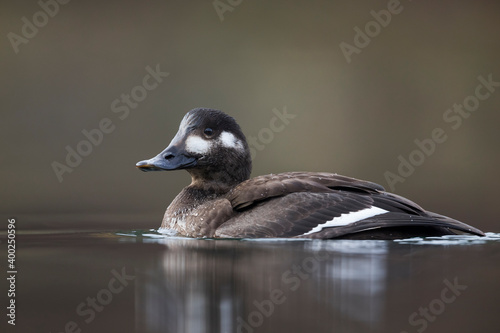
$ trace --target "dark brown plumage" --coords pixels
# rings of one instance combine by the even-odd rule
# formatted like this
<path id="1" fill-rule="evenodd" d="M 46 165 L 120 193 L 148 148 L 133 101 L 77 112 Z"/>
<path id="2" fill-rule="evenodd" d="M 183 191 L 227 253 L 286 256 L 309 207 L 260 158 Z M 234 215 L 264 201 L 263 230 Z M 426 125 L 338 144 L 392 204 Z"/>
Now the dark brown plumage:
<path id="1" fill-rule="evenodd" d="M 386 192 L 382 186 L 369 182 L 329 173 L 293 172 L 266 175 L 248 179 L 251 168 L 250 152 L 245 137 L 235 120 L 218 110 L 206 109 L 194 109 L 187 113 L 181 123 L 179 131 L 167 148 L 154 158 L 137 163 L 137 167 L 144 171 L 185 169 L 192 175 L 192 183 L 181 191 L 167 209 L 161 228 L 174 230 L 179 234 L 192 237 L 252 238 L 271 237 L 382 239 L 391 239 L 418 236 L 435 236 L 458 233 L 484 235 L 480 230 L 453 219 L 426 211 L 408 199 Z"/>

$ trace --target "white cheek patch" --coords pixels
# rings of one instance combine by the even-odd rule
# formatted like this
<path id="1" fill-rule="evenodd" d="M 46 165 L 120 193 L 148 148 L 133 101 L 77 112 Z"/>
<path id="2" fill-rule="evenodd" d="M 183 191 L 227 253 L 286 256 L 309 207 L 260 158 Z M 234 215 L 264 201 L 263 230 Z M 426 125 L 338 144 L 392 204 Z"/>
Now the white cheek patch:
<path id="1" fill-rule="evenodd" d="M 342 226 L 354 223 L 362 220 L 368 218 L 378 215 L 383 214 L 389 211 L 373 206 L 372 207 L 364 209 L 354 212 L 345 213 L 326 222 L 317 226 L 308 232 L 302 235 L 303 236 L 318 232 L 325 228 Z"/>
<path id="2" fill-rule="evenodd" d="M 186 143 L 186 150 L 191 153 L 198 154 L 204 154 L 208 153 L 211 149 L 212 143 L 200 137 L 195 135 L 192 135 L 187 138 Z"/>
<path id="3" fill-rule="evenodd" d="M 219 140 L 224 147 L 229 148 L 240 150 L 244 150 L 243 145 L 241 141 L 235 137 L 232 133 L 224 131 L 220 134 Z"/>

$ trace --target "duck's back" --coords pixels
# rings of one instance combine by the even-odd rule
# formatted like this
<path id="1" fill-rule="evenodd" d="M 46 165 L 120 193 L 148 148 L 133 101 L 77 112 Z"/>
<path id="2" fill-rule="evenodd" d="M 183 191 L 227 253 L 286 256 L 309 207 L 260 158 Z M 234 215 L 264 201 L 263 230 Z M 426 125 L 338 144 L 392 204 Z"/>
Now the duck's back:
<path id="1" fill-rule="evenodd" d="M 366 238 L 390 239 L 416 236 L 433 236 L 456 233 L 455 231 L 482 235 L 481 231 L 456 220 L 426 211 L 408 199 L 385 192 L 382 186 L 372 183 L 334 174 L 320 173 L 294 172 L 256 177 L 244 182 L 233 189 L 226 197 L 232 205 L 233 213 L 228 220 L 218 225 L 214 235 L 218 237 L 243 238 L 274 237 L 325 238 Z"/>

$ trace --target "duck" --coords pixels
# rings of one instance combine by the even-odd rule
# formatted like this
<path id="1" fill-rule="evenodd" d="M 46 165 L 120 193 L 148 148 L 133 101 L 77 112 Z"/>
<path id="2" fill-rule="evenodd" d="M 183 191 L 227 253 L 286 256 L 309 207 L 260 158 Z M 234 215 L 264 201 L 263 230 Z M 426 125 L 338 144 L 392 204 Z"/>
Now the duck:
<path id="1" fill-rule="evenodd" d="M 393 239 L 464 234 L 485 236 L 481 230 L 454 219 L 425 210 L 411 200 L 386 191 L 384 187 L 375 183 L 326 172 L 288 172 L 264 175 L 251 178 L 252 162 L 249 146 L 245 136 L 234 118 L 219 110 L 207 108 L 195 108 L 185 114 L 174 137 L 166 148 L 153 158 L 139 162 L 135 165 L 141 172 L 185 170 L 191 175 L 191 183 L 180 192 L 167 208 L 159 230 L 181 236 L 197 238 L 228 238 L 233 239 L 256 238 L 361 239 Z"/>

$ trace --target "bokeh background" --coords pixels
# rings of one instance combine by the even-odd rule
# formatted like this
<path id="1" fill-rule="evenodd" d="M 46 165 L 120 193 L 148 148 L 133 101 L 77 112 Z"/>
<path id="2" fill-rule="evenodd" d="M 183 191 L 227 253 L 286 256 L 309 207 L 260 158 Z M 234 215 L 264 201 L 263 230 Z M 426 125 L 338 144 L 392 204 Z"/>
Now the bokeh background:
<path id="1" fill-rule="evenodd" d="M 255 156 L 253 175 L 291 171 L 328 171 L 377 182 L 388 188 L 384 172 L 397 172 L 399 154 L 406 157 L 416 148 L 414 140 L 429 138 L 434 128 L 443 128 L 448 138 L 402 183 L 398 183 L 394 192 L 412 199 L 429 210 L 448 215 L 488 231 L 500 231 L 497 209 L 499 152 L 500 88 L 454 131 L 442 118 L 445 111 L 474 93 L 480 75 L 500 81 L 499 3 L 491 1 L 400 1 L 402 10 L 348 63 L 339 45 L 342 41 L 352 45 L 356 28 L 374 20 L 370 12 L 387 9 L 388 1 L 234 1 L 221 0 L 230 8 L 219 16 L 212 1 L 73 1 L 60 5 L 57 13 L 15 52 L 7 34 L 12 33 L 22 36 L 23 16 L 33 23 L 33 15 L 42 10 L 38 1 L 3 1 L 0 7 L 0 88 L 1 202 L 1 215 L 17 217 L 18 227 L 29 229 L 137 229 L 158 227 L 168 204 L 189 180 L 187 172 L 143 173 L 134 168 L 137 161 L 154 156 L 169 144 L 185 112 L 196 106 L 218 108 L 236 117 L 247 136 L 256 136 L 274 118 L 274 108 L 297 116 Z M 65 173 L 60 183 L 52 167 L 53 162 L 65 163 L 67 145 L 74 149 L 84 138 L 82 131 L 96 129 L 103 118 L 109 118 L 115 127 L 71 173 Z M 156 68 L 169 74 L 124 120 L 111 110 L 113 101 L 142 83 L 147 67 Z"/>

